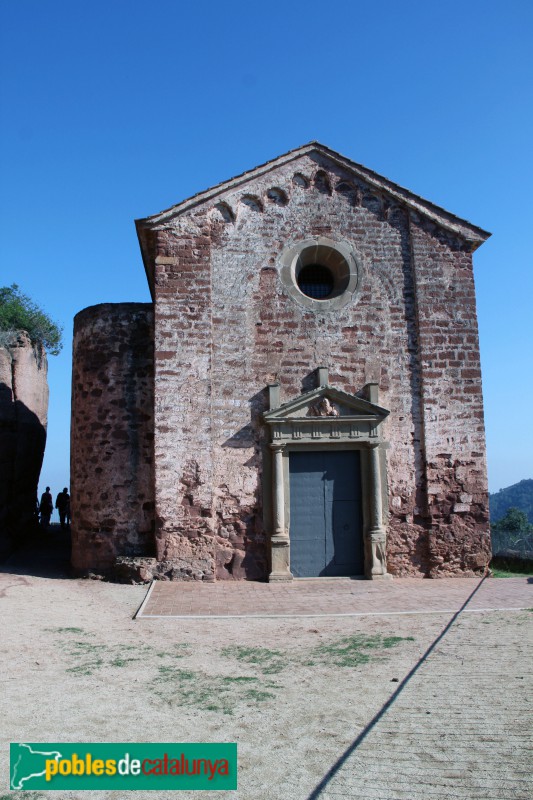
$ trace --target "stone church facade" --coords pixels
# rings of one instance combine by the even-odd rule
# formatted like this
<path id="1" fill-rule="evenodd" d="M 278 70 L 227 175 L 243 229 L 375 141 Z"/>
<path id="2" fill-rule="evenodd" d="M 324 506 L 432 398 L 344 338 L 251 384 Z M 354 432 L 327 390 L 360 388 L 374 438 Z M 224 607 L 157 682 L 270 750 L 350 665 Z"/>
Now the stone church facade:
<path id="1" fill-rule="evenodd" d="M 302 576 L 363 575 L 367 577 L 471 575 L 485 571 L 490 558 L 484 426 L 472 254 L 489 234 L 320 144 L 310 143 L 136 224 L 152 303 L 103 304 L 78 313 L 74 331 L 72 442 L 73 565 L 77 569 L 144 581 L 152 577 L 189 580 L 253 579 L 286 580 Z"/>

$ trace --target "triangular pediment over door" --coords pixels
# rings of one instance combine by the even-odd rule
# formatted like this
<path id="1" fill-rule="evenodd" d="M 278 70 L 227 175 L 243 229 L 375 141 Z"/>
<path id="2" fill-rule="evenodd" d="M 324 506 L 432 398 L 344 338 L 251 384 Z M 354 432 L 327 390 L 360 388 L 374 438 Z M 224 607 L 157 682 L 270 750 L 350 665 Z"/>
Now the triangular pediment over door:
<path id="1" fill-rule="evenodd" d="M 271 430 L 273 441 L 314 441 L 327 439 L 345 441 L 361 440 L 361 442 L 379 439 L 379 425 L 389 414 L 388 410 L 358 396 L 327 386 L 323 386 L 301 395 L 264 414 L 264 420 Z"/>

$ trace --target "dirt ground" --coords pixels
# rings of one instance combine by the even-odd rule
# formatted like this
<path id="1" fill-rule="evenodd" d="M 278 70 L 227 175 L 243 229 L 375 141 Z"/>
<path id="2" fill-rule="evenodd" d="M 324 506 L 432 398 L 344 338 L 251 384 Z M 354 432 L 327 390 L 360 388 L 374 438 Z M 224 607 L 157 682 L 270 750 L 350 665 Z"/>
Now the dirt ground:
<path id="1" fill-rule="evenodd" d="M 323 797 L 313 792 L 330 768 L 372 720 L 450 620 L 450 614 L 272 619 L 132 619 L 148 587 L 3 572 L 0 576 L 0 606 L 2 610 L 0 800 L 45 797 L 45 793 L 9 792 L 8 742 L 238 742 L 238 792 L 216 792 L 216 797 L 255 799 Z M 520 641 L 527 629 L 527 611 L 508 615 L 494 612 L 471 614 L 455 624 L 463 626 L 470 637 L 478 634 L 486 639 L 486 620 L 517 628 Z M 61 798 L 124 800 L 126 792 L 62 792 Z M 135 792 L 137 799 L 198 797 L 198 792 Z M 366 793 L 366 797 L 409 798 L 416 793 L 396 794 L 392 790 L 387 794 Z M 431 792 L 433 800 L 449 796 Z"/>

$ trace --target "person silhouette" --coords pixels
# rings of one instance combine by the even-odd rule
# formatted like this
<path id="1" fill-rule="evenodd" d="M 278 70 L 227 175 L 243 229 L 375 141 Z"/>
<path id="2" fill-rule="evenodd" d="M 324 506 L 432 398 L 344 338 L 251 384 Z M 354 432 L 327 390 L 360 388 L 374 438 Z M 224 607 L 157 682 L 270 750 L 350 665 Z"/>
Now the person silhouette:
<path id="1" fill-rule="evenodd" d="M 57 496 L 55 506 L 59 513 L 60 523 L 61 529 L 64 529 L 70 525 L 70 497 L 67 486 Z"/>
<path id="2" fill-rule="evenodd" d="M 47 529 L 50 524 L 50 519 L 53 512 L 53 499 L 48 485 L 46 491 L 42 494 L 39 507 L 41 528 Z"/>

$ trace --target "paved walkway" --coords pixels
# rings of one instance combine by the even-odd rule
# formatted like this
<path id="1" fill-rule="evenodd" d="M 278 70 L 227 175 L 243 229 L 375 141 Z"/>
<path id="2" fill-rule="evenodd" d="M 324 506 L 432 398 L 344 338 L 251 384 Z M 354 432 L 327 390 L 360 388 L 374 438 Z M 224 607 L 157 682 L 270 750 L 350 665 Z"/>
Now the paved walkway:
<path id="1" fill-rule="evenodd" d="M 531 671 L 532 621 L 524 614 L 511 616 L 506 613 L 484 615 L 482 638 L 478 619 L 469 618 L 473 624 L 459 623 L 456 614 L 421 660 L 402 681 L 393 696 L 340 757 L 309 796 L 308 800 L 447 800 L 530 800 L 533 796 L 532 698 Z"/>
<path id="2" fill-rule="evenodd" d="M 297 580 L 287 583 L 225 582 L 210 584 L 156 581 L 152 584 L 136 618 L 173 617 L 219 617 L 224 618 L 243 617 L 339 616 L 382 615 L 416 613 L 455 613 L 470 598 L 465 610 L 470 611 L 509 609 L 517 610 L 533 607 L 533 579 L 521 577 L 504 579 L 489 579 L 465 578 L 430 580 L 408 578 L 382 581 L 372 581 L 322 578 Z"/>

